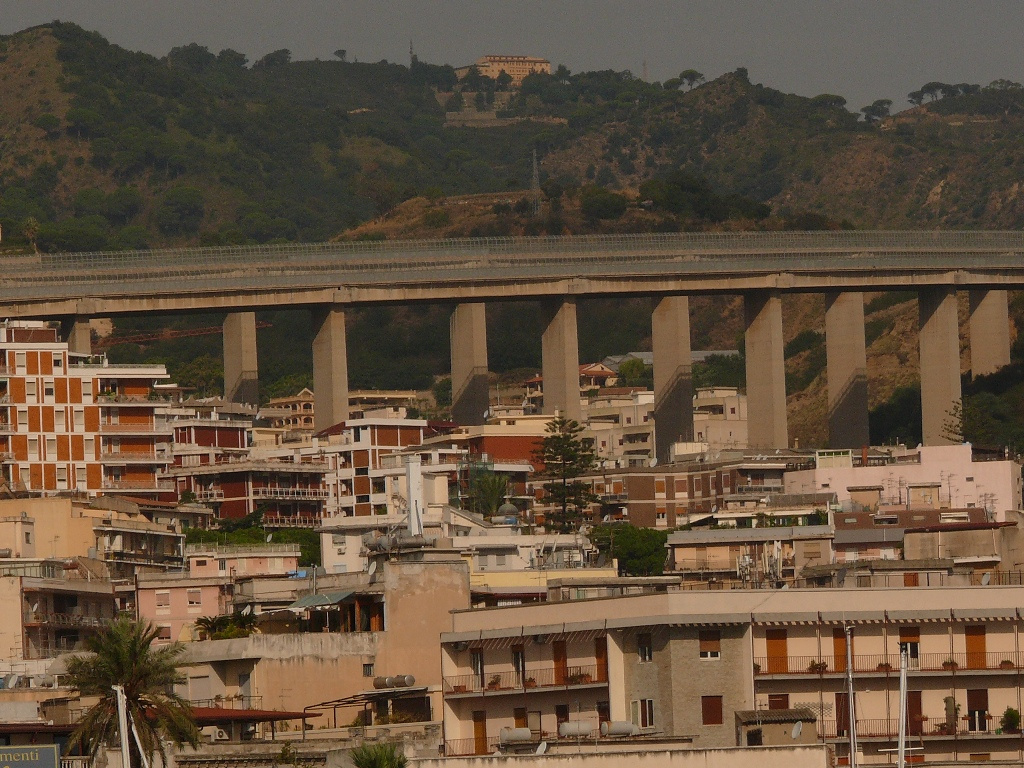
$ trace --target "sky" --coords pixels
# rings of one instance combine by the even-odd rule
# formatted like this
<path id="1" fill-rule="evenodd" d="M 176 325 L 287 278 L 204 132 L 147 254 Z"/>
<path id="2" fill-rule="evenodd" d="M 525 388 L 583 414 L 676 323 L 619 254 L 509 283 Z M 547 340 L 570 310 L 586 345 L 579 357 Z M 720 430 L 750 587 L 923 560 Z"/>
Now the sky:
<path id="1" fill-rule="evenodd" d="M 254 60 L 273 50 L 288 48 L 294 59 L 332 58 L 335 50 L 346 49 L 350 60 L 408 62 L 410 40 L 420 60 L 460 66 L 488 53 L 538 55 L 576 71 L 599 69 L 629 70 L 641 77 L 646 62 L 648 79 L 662 81 L 692 67 L 710 78 L 746 66 L 752 81 L 805 96 L 831 92 L 844 96 L 853 111 L 882 97 L 894 100 L 894 110 L 907 107 L 906 94 L 929 81 L 987 83 L 1000 77 L 1024 83 L 1024 2 L 1017 0 L 546 0 L 175 0 L 0 0 L 0 35 L 59 18 L 96 31 L 120 46 L 161 56 L 174 46 L 196 42 L 215 52 L 228 47 L 242 52 Z"/>

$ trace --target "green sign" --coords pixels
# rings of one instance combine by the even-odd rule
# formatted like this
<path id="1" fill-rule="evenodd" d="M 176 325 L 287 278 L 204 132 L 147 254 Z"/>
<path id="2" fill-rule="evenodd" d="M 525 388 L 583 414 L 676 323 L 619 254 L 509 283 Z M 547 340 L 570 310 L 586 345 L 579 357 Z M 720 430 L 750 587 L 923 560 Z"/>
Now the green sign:
<path id="1" fill-rule="evenodd" d="M 57 745 L 48 745 L 5 746 L 0 747 L 0 768 L 59 768 L 59 754 Z"/>

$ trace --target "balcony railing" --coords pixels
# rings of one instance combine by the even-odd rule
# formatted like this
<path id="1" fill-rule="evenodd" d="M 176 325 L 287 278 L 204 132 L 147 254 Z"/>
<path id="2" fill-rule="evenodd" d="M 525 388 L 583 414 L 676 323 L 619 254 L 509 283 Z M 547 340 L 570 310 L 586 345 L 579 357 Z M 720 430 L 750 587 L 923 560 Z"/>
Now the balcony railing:
<path id="1" fill-rule="evenodd" d="M 25 612 L 23 622 L 27 625 L 46 625 L 62 627 L 101 627 L 110 623 L 112 619 L 106 618 L 55 612 Z"/>
<path id="2" fill-rule="evenodd" d="M 103 481 L 103 489 L 110 490 L 149 491 L 174 491 L 173 485 L 155 480 L 150 481 L 129 481 L 107 480 Z"/>
<path id="3" fill-rule="evenodd" d="M 909 660 L 909 669 L 913 671 L 968 673 L 975 671 L 1016 671 L 1024 668 L 1024 654 L 1013 651 L 995 652 L 947 653 L 925 653 Z M 754 658 L 755 672 L 758 676 L 823 674 L 845 674 L 847 668 L 845 656 L 813 656 L 759 657 Z M 899 654 L 853 654 L 853 671 L 857 673 L 898 674 L 900 661 Z"/>
<path id="4" fill-rule="evenodd" d="M 984 737 L 997 735 L 998 719 L 994 714 L 985 712 L 972 717 L 963 716 L 951 722 L 942 714 L 933 717 L 923 716 L 916 719 L 912 718 L 907 722 L 907 734 L 912 738 L 945 737 L 953 736 L 964 737 Z M 896 739 L 898 735 L 898 719 L 862 719 L 858 718 L 856 724 L 858 738 L 879 738 Z M 849 729 L 847 720 L 824 719 L 819 721 L 819 735 L 826 739 L 844 739 L 848 737 Z M 1009 735 L 1020 739 L 1020 734 L 1014 733 Z"/>
<path id="5" fill-rule="evenodd" d="M 159 422 L 142 424 L 101 422 L 99 426 L 101 434 L 170 434 L 174 431 L 169 424 Z"/>
<path id="6" fill-rule="evenodd" d="M 193 492 L 197 501 L 205 501 L 222 500 L 224 497 L 224 493 L 222 489 L 218 488 L 211 488 L 209 489 L 204 489 L 196 490 Z"/>
<path id="7" fill-rule="evenodd" d="M 326 489 L 312 488 L 277 487 L 257 487 L 253 489 L 253 498 L 296 500 L 307 500 L 316 501 L 325 500 L 329 497 L 329 493 Z"/>
<path id="8" fill-rule="evenodd" d="M 449 740 L 445 742 L 445 755 L 450 757 L 457 756 L 466 756 L 478 754 L 492 754 L 499 751 L 500 745 L 500 736 L 486 738 L 486 750 L 483 743 L 474 738 L 458 739 Z M 600 735 L 600 720 L 592 713 L 591 717 L 576 718 L 575 713 L 568 722 L 573 723 L 587 723 L 590 727 L 590 734 L 582 736 L 578 739 L 586 742 L 607 738 Z M 535 731 L 531 734 L 533 742 L 561 740 L 567 742 L 574 742 L 578 740 L 576 736 L 560 736 L 557 731 Z"/>
<path id="9" fill-rule="evenodd" d="M 101 455 L 100 462 L 125 463 L 138 463 L 149 464 L 167 462 L 168 458 L 155 452 L 136 452 L 114 451 L 104 451 Z"/>
<path id="10" fill-rule="evenodd" d="M 595 665 L 579 666 L 528 668 L 524 672 L 508 671 L 485 674 L 481 676 L 473 674 L 444 677 L 443 685 L 445 694 L 459 694 L 470 693 L 487 694 L 526 690 L 536 688 L 566 687 L 599 684 L 607 684 L 607 675 L 605 670 Z"/>
<path id="11" fill-rule="evenodd" d="M 263 518 L 263 526 L 271 528 L 315 528 L 322 523 L 322 519 L 318 517 L 303 515 L 285 516 L 271 515 Z"/>
<path id="12" fill-rule="evenodd" d="M 218 696 L 213 698 L 190 700 L 189 704 L 194 707 L 200 707 L 226 709 L 262 709 L 262 696 L 256 696 L 236 695 L 234 696 Z"/>
<path id="13" fill-rule="evenodd" d="M 15 426 L 11 422 L 5 421 L 0 421 L 0 434 L 14 434 L 16 431 Z"/>

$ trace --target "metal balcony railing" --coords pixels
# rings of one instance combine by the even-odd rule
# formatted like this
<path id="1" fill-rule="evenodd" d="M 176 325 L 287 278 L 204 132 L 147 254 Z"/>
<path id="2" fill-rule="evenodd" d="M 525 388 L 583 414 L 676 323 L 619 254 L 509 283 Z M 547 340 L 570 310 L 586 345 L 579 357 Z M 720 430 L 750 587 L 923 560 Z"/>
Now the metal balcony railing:
<path id="1" fill-rule="evenodd" d="M 949 653 L 923 653 L 909 660 L 909 670 L 916 671 L 966 673 L 977 671 L 1016 671 L 1024 668 L 1024 654 L 1013 651 Z M 845 674 L 847 668 L 845 656 L 812 655 L 810 656 L 758 657 L 754 659 L 754 671 L 757 676 L 823 674 Z M 857 673 L 899 674 L 900 655 L 894 654 L 853 654 L 853 671 Z"/>
<path id="2" fill-rule="evenodd" d="M 194 707 L 201 707 L 225 709 L 263 709 L 262 696 L 235 695 L 233 696 L 216 696 L 211 698 L 190 700 L 189 704 Z"/>
<path id="3" fill-rule="evenodd" d="M 444 694 L 520 692 L 535 688 L 567 687 L 597 684 L 607 684 L 607 675 L 605 670 L 595 665 L 528 668 L 523 672 L 509 671 L 486 673 L 482 676 L 472 674 L 452 676 L 446 676 L 443 680 Z"/>
<path id="4" fill-rule="evenodd" d="M 253 498 L 295 500 L 309 500 L 313 501 L 326 500 L 329 496 L 329 491 L 325 489 L 311 488 L 267 487 L 257 487 L 253 489 Z"/>

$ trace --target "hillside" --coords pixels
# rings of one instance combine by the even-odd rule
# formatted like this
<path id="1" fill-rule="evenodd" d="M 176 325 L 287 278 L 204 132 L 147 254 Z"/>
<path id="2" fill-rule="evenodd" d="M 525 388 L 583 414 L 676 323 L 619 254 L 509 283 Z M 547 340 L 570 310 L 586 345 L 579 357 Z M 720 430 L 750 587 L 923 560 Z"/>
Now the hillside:
<path id="1" fill-rule="evenodd" d="M 283 49 L 250 64 L 242 53 L 184 44 L 161 59 L 122 49 L 72 24 L 56 23 L 0 38 L 0 255 L 6 249 L 87 250 L 296 240 L 738 229 L 885 228 L 1019 228 L 1024 222 L 1019 176 L 1024 157 L 1024 88 L 1010 82 L 936 87 L 918 94 L 919 105 L 889 118 L 882 109 L 863 121 L 835 94 L 804 98 L 752 83 L 742 69 L 685 91 L 681 82 L 646 83 L 623 71 L 529 76 L 520 91 L 495 94 L 495 83 L 475 83 L 473 99 L 494 110 L 495 120 L 446 119 L 446 108 L 460 100 L 452 68 L 415 61 L 411 67 L 384 62 L 292 61 Z M 350 376 L 357 387 L 428 387 L 448 366 L 446 306 L 375 309 L 350 312 Z M 917 378 L 915 306 L 908 296 L 869 297 L 868 331 L 875 440 L 912 436 L 904 389 Z M 821 444 L 824 409 L 823 309 L 817 297 L 793 297 L 784 308 L 792 433 L 804 444 Z M 580 357 L 590 360 L 649 346 L 648 301 L 594 301 L 580 305 Z M 309 319 L 301 312 L 261 315 L 272 323 L 259 342 L 265 394 L 283 394 L 310 382 Z M 540 366 L 539 315 L 530 303 L 493 306 L 489 319 L 492 369 L 510 379 Z M 182 382 L 210 392 L 219 388 L 220 344 L 216 336 L 113 348 L 115 360 L 161 359 Z M 741 308 L 735 300 L 699 298 L 692 303 L 694 347 L 735 350 L 741 342 Z M 974 393 L 990 413 L 1011 414 L 1024 397 L 1005 376 L 993 392 Z M 119 329 L 213 325 L 220 317 L 119 319 Z M 733 366 L 700 373 L 722 383 L 739 383 Z M 539 159 L 540 195 L 529 192 L 534 149 Z M 1018 329 L 1024 322 L 1024 304 L 1018 296 L 1013 309 Z"/>

